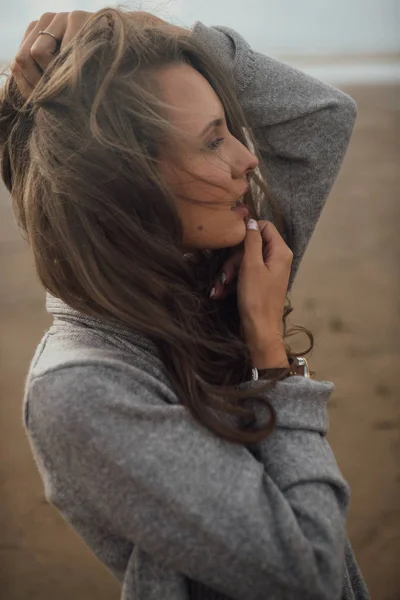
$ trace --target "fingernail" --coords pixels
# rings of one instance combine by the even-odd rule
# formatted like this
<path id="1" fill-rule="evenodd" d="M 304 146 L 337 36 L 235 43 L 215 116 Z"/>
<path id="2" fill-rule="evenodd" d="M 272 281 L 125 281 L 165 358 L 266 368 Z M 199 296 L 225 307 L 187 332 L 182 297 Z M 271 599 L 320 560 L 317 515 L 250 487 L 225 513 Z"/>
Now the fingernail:
<path id="1" fill-rule="evenodd" d="M 259 229 L 257 221 L 254 219 L 249 219 L 247 223 L 247 229 L 251 230 L 255 230 L 258 231 Z"/>
<path id="2" fill-rule="evenodd" d="M 221 277 L 220 277 L 222 285 L 226 285 L 225 284 L 227 277 L 226 273 L 224 272 L 222 272 Z"/>
<path id="3" fill-rule="evenodd" d="M 210 294 L 210 298 L 213 298 L 215 294 L 216 290 L 216 289 L 214 286 L 211 290 Z"/>

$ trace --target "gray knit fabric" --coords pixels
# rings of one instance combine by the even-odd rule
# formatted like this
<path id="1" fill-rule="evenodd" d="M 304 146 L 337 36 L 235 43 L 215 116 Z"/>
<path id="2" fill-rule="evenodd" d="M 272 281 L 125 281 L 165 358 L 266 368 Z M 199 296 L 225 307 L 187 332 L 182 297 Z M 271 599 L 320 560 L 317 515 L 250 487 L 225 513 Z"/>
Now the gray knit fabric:
<path id="1" fill-rule="evenodd" d="M 222 440 L 198 424 L 179 401 L 153 343 L 125 328 L 84 316 L 48 294 L 47 307 L 55 321 L 38 346 L 27 376 L 23 420 L 44 486 L 46 496 L 120 582 L 122 600 L 363 600 L 369 597 L 345 533 L 349 490 L 338 468 L 327 440 L 327 407 L 333 384 L 294 377 L 280 383 L 270 396 L 277 413 L 278 427 L 267 440 L 248 448 Z M 238 34 L 227 28 L 208 28 L 197 22 L 191 34 L 214 53 L 234 76 L 239 99 L 259 141 L 271 187 L 291 225 L 290 242 L 295 253 L 292 280 L 344 156 L 355 118 L 355 104 L 348 96 L 281 63 L 253 52 Z M 241 387 L 258 386 L 258 382 L 245 382 Z M 255 407 L 263 421 L 262 408 Z"/>

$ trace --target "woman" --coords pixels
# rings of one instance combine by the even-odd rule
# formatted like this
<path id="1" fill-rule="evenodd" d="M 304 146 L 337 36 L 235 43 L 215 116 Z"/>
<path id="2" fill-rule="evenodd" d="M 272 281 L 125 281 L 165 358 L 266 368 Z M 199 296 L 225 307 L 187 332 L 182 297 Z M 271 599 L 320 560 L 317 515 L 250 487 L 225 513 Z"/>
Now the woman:
<path id="1" fill-rule="evenodd" d="M 55 321 L 38 346 L 29 371 L 24 402 L 24 421 L 47 497 L 121 583 L 123 600 L 213 600 L 365 599 L 369 596 L 345 534 L 349 492 L 326 440 L 327 422 L 326 406 L 334 386 L 308 378 L 306 366 L 285 344 L 286 295 L 344 155 L 355 120 L 355 103 L 339 91 L 252 50 L 239 34 L 225 27 L 207 27 L 197 21 L 191 31 L 173 27 L 145 13 L 124 13 L 110 9 L 95 13 L 47 14 L 30 26 L 3 92 L 1 115 L 3 178 L 11 192 L 18 221 L 32 248 L 38 275 L 47 292 L 47 308 Z M 239 199 L 245 206 L 232 209 Z"/>

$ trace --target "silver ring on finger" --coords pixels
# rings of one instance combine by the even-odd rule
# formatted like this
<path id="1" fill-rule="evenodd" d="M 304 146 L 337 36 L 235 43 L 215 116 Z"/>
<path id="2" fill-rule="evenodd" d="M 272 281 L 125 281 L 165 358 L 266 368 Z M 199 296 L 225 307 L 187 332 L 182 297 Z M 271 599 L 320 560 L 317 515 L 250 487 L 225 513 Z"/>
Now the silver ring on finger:
<path id="1" fill-rule="evenodd" d="M 55 41 L 56 43 L 56 47 L 54 51 L 53 50 L 53 54 L 55 54 L 60 50 L 61 44 L 61 40 L 58 39 L 54 34 L 49 31 L 44 30 L 40 30 L 39 33 L 39 35 L 48 35 L 52 37 Z"/>

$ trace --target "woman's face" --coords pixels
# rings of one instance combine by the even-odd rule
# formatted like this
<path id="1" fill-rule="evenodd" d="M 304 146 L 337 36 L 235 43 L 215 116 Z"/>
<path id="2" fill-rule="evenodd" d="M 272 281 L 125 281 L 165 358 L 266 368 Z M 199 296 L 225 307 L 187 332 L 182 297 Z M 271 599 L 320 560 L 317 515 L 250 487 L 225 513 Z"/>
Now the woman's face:
<path id="1" fill-rule="evenodd" d="M 246 231 L 243 215 L 231 210 L 232 204 L 240 198 L 248 187 L 247 174 L 258 166 L 258 159 L 236 138 L 229 132 L 225 119 L 224 108 L 218 96 L 208 82 L 198 71 L 186 64 L 169 66 L 158 72 L 157 79 L 162 91 L 164 101 L 171 106 L 169 114 L 171 122 L 189 137 L 185 143 L 173 143 L 174 157 L 170 152 L 160 153 L 161 173 L 175 195 L 177 207 L 184 229 L 184 250 L 196 249 L 213 249 L 234 246 L 238 244 L 244 239 Z M 189 203 L 181 196 L 217 203 L 211 206 Z M 197 180 L 197 176 L 207 181 Z"/>

